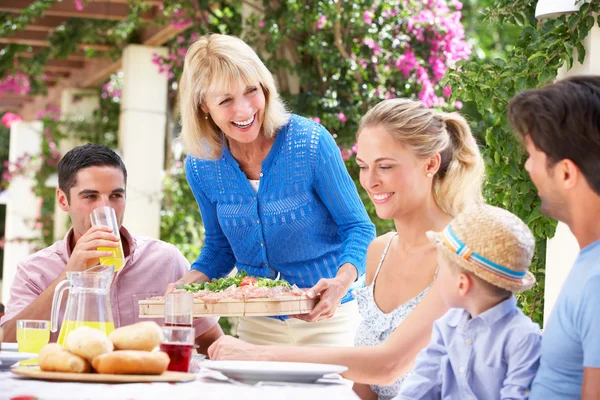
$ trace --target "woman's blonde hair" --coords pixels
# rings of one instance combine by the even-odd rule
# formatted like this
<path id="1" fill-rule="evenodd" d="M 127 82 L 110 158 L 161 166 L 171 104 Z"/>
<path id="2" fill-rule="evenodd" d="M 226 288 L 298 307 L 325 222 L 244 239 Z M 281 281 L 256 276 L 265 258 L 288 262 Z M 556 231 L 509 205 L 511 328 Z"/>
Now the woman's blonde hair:
<path id="1" fill-rule="evenodd" d="M 222 148 L 221 131 L 209 115 L 200 110 L 207 93 L 212 91 L 237 89 L 240 84 L 253 85 L 258 81 L 265 97 L 265 106 L 262 133 L 268 137 L 274 137 L 278 130 L 288 122 L 290 115 L 278 93 L 273 76 L 249 45 L 237 37 L 217 34 L 202 36 L 190 46 L 185 57 L 183 70 L 179 85 L 179 108 L 181 115 L 182 130 L 181 137 L 189 153 L 197 157 L 214 160 L 220 156 Z"/>
<path id="2" fill-rule="evenodd" d="M 441 160 L 439 169 L 434 177 L 433 184 L 434 197 L 441 208 L 451 216 L 455 216 L 469 205 L 483 201 L 481 190 L 484 174 L 484 163 L 478 147 L 465 119 L 456 113 L 443 113 L 433 111 L 420 102 L 406 99 L 390 99 L 381 102 L 367 112 L 361 120 L 357 137 L 365 127 L 381 126 L 396 139 L 421 158 L 429 158 L 440 152 Z"/>

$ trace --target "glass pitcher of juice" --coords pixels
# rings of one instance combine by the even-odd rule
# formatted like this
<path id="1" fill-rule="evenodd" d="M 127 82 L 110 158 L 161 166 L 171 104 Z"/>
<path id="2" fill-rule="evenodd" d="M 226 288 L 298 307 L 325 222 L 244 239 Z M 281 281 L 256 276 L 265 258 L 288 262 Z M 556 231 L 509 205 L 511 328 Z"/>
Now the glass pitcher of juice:
<path id="1" fill-rule="evenodd" d="M 114 324 L 110 299 L 110 289 L 114 274 L 114 266 L 100 265 L 81 272 L 67 272 L 67 279 L 61 282 L 56 286 L 53 299 L 51 315 L 51 331 L 56 332 L 58 328 L 58 321 L 63 294 L 68 288 L 69 294 L 57 344 L 64 345 L 66 338 L 70 332 L 81 326 L 86 326 L 103 331 L 108 335 L 114 330 Z"/>

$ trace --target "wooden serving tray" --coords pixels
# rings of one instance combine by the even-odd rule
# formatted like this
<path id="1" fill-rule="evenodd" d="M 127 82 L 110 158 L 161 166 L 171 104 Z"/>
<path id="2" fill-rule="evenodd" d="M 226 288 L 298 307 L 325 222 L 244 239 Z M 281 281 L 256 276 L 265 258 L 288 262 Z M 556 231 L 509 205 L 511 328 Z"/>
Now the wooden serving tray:
<path id="1" fill-rule="evenodd" d="M 188 373 L 167 371 L 160 375 L 134 375 L 112 374 L 84 373 L 71 373 L 43 371 L 37 367 L 30 367 L 20 366 L 10 369 L 14 374 L 28 378 L 43 380 L 61 381 L 84 382 L 88 382 L 127 383 L 152 382 L 187 382 L 196 380 L 196 375 L 192 373 Z"/>
<path id="2" fill-rule="evenodd" d="M 315 298 L 309 298 L 305 295 L 300 296 L 284 296 L 272 298 L 263 298 L 243 300 L 225 298 L 216 303 L 208 303 L 195 299 L 194 302 L 194 317 L 219 316 L 278 316 L 283 315 L 306 314 L 310 312 L 315 306 L 318 300 Z M 156 318 L 164 316 L 164 300 L 139 300 L 139 318 Z"/>

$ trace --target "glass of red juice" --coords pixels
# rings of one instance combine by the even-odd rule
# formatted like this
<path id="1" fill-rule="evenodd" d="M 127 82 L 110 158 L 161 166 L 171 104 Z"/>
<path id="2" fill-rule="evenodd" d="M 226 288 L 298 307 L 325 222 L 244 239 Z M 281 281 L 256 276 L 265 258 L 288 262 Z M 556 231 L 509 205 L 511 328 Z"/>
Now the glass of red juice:
<path id="1" fill-rule="evenodd" d="M 169 371 L 188 372 L 194 346 L 195 333 L 195 329 L 190 327 L 163 326 L 164 340 L 159 349 L 169 355 L 170 361 L 168 368 Z"/>
<path id="2" fill-rule="evenodd" d="M 165 326 L 192 327 L 193 317 L 193 294 L 188 292 L 176 292 L 172 293 L 168 293 L 165 298 L 164 314 L 165 318 Z"/>

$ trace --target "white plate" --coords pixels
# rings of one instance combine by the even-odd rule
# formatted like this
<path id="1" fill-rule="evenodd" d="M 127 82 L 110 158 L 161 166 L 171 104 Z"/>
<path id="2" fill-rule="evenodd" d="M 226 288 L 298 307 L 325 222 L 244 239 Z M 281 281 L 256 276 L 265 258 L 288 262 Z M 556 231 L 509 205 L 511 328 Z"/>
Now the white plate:
<path id="1" fill-rule="evenodd" d="M 325 364 L 282 362 L 254 361 L 218 361 L 206 360 L 202 363 L 202 367 L 218 371 L 232 379 L 245 382 L 274 381 L 288 382 L 309 383 L 315 382 L 327 374 L 339 374 L 349 370 L 345 366 Z"/>
<path id="2" fill-rule="evenodd" d="M 38 355 L 34 353 L 26 353 L 10 351 L 0 351 L 0 370 L 5 370 L 11 367 L 11 366 L 19 361 L 26 360 L 37 357 Z"/>
<path id="3" fill-rule="evenodd" d="M 0 348 L 2 352 L 6 351 L 10 351 L 17 352 L 18 350 L 18 344 L 16 343 L 7 342 L 3 342 L 1 343 L 0 344 Z"/>

